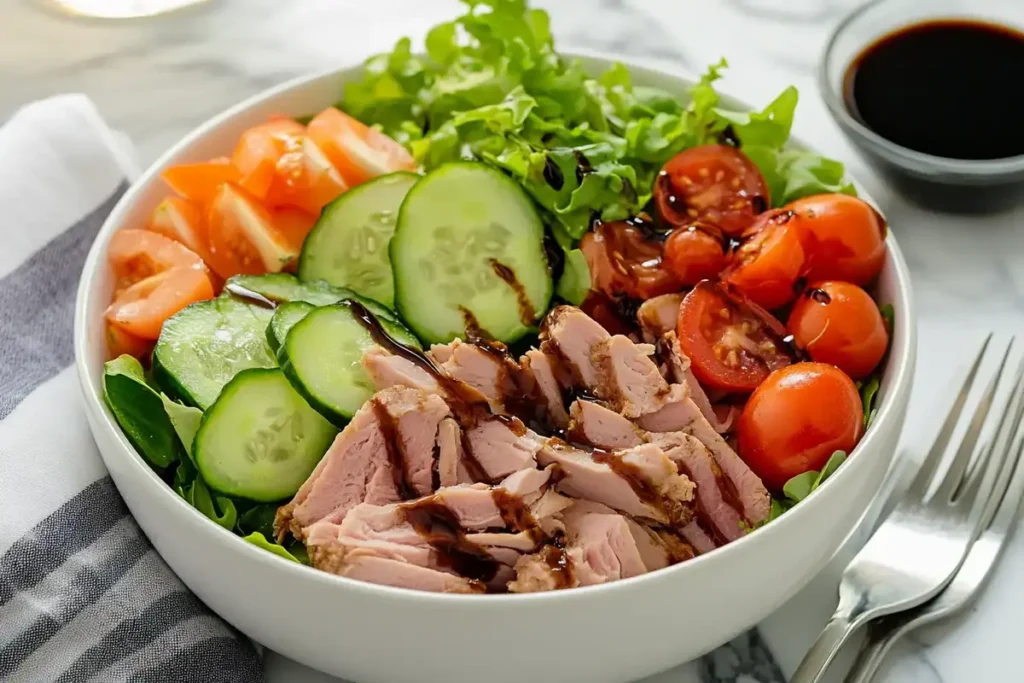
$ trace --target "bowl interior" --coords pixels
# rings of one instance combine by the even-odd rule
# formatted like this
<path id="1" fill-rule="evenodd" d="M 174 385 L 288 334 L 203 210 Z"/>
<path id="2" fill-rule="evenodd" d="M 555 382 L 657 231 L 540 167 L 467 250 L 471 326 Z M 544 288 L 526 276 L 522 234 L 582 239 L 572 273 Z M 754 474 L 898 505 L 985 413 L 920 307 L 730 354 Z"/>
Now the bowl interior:
<path id="1" fill-rule="evenodd" d="M 292 81 L 242 103 L 207 122 L 157 161 L 129 190 L 102 227 L 86 261 L 78 294 L 75 325 L 76 361 L 86 400 L 97 414 L 101 414 L 99 427 L 122 446 L 115 457 L 125 460 L 118 464 L 135 469 L 139 480 L 146 482 L 148 496 L 171 497 L 184 514 L 200 515 L 165 485 L 134 451 L 103 402 L 101 380 L 106 353 L 102 318 L 115 284 L 105 261 L 106 245 L 112 234 L 119 229 L 144 225 L 153 208 L 171 191 L 158 176 L 162 169 L 172 164 L 200 161 L 230 153 L 241 132 L 275 114 L 305 116 L 337 102 L 345 81 L 359 76 L 361 67 L 337 70 Z M 755 537 L 781 530 L 794 516 L 813 513 L 813 499 L 828 496 L 827 491 L 839 486 L 852 468 L 873 467 L 868 458 L 888 458 L 892 455 L 881 447 L 881 440 L 902 418 L 902 406 L 895 405 L 894 396 L 906 394 L 913 368 L 914 330 L 908 271 L 891 231 L 886 242 L 890 254 L 876 288 L 879 300 L 893 305 L 897 313 L 891 351 L 882 383 L 878 414 L 874 425 L 856 449 L 866 455 L 850 459 L 819 491 L 764 530 L 683 564 L 658 573 L 684 571 L 694 563 L 721 562 Z M 695 78 L 662 70 L 661 65 L 627 62 L 636 84 L 660 87 L 684 99 Z M 270 556 L 209 521 L 210 532 L 222 534 L 224 543 L 236 544 L 239 552 L 267 558 L 282 565 L 283 570 L 319 575 L 317 579 L 354 584 L 353 580 L 327 575 Z M 589 71 L 599 73 L 613 64 L 612 59 L 591 54 L 577 53 Z M 568 591 L 615 590 L 617 585 L 645 579 L 640 577 L 599 586 Z M 411 594 L 415 592 L 361 583 L 361 590 Z M 467 596 L 419 594 L 420 599 L 456 600 Z M 748 108 L 742 101 L 723 95 L 724 106 Z M 503 600 L 528 599 L 532 596 L 489 596 Z M 470 596 L 470 600 L 487 600 L 488 596 Z M 871 200 L 858 185 L 862 197 Z M 858 517 L 862 510 L 849 511 Z"/>

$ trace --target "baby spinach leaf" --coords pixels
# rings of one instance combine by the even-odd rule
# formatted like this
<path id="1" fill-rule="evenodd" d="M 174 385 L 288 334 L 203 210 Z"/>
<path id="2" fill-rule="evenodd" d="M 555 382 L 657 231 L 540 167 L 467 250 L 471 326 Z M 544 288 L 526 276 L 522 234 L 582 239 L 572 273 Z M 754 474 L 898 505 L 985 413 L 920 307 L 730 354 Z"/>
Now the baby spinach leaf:
<path id="1" fill-rule="evenodd" d="M 880 386 L 880 377 L 876 374 L 868 379 L 861 388 L 860 391 L 863 409 L 863 426 L 865 430 L 869 427 L 877 411 L 874 407 L 874 401 Z"/>
<path id="2" fill-rule="evenodd" d="M 160 393 L 164 409 L 186 453 L 191 457 L 192 444 L 203 414 L 200 409 L 175 402 Z"/>
<path id="3" fill-rule="evenodd" d="M 206 516 L 228 530 L 233 530 L 237 521 L 237 512 L 233 502 L 230 498 L 212 494 L 210 490 L 201 477 L 196 477 L 185 499 Z"/>
<path id="4" fill-rule="evenodd" d="M 182 457 L 184 450 L 170 418 L 164 409 L 162 397 L 146 383 L 142 367 L 138 360 L 127 354 L 105 363 L 103 381 L 105 400 L 125 434 L 145 460 L 154 468 L 165 469 Z"/>
<path id="5" fill-rule="evenodd" d="M 784 504 L 795 505 L 803 500 L 814 491 L 829 477 L 835 472 L 846 459 L 847 454 L 842 451 L 835 451 L 830 457 L 820 472 L 812 470 L 799 474 L 787 481 L 783 488 L 785 499 Z"/>
<path id="6" fill-rule="evenodd" d="M 243 535 L 247 535 L 258 531 L 267 537 L 274 537 L 274 522 L 278 506 L 277 504 L 260 504 L 254 506 L 239 516 L 238 523 L 238 531 Z"/>

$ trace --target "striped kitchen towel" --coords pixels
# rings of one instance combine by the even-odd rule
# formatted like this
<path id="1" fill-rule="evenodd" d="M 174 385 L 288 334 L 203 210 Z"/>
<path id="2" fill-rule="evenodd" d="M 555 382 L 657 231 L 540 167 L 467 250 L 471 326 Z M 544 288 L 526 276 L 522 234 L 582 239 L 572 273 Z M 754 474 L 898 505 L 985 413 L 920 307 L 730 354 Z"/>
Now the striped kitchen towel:
<path id="1" fill-rule="evenodd" d="M 89 100 L 71 94 L 28 105 L 0 128 L 0 355 L 0 680 L 8 683 L 152 681 L 213 683 L 263 681 L 261 658 L 251 643 L 214 615 L 181 583 L 157 554 L 127 510 L 104 467 L 87 426 L 73 364 L 72 325 L 75 292 L 85 256 L 102 222 L 136 173 L 127 144 L 105 126 Z"/>

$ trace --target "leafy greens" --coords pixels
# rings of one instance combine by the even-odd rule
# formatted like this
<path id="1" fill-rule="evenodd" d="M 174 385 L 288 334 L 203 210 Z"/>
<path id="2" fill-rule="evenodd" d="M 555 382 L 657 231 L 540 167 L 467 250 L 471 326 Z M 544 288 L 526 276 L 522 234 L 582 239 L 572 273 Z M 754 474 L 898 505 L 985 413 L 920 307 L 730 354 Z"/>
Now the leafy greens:
<path id="1" fill-rule="evenodd" d="M 798 96 L 791 86 L 759 113 L 724 110 L 713 85 L 727 64 L 724 60 L 712 66 L 691 90 L 688 105 L 666 90 L 633 85 L 629 71 L 618 63 L 596 78 L 586 74 L 580 61 L 561 57 L 555 51 L 546 11 L 528 8 L 525 0 L 463 0 L 469 9 L 463 16 L 432 28 L 425 39 L 426 55 L 414 53 L 409 38 L 399 40 L 392 52 L 367 59 L 364 79 L 347 84 L 341 106 L 356 118 L 376 126 L 405 145 L 428 171 L 446 162 L 470 157 L 502 169 L 520 183 L 538 204 L 557 240 L 567 249 L 587 231 L 593 219 L 618 220 L 640 213 L 651 197 L 654 180 L 664 163 L 685 148 L 721 141 L 726 134 L 739 143 L 764 173 L 775 206 L 817 192 L 855 192 L 845 179 L 842 164 L 805 151 L 786 148 Z"/>

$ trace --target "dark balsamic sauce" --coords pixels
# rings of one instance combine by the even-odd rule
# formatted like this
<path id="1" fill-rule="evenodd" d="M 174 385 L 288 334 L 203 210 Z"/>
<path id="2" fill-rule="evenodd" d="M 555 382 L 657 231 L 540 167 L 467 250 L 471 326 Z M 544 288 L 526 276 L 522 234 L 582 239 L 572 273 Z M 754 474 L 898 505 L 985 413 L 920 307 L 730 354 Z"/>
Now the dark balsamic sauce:
<path id="1" fill-rule="evenodd" d="M 804 292 L 804 296 L 824 305 L 830 304 L 832 300 L 830 295 L 825 290 L 818 288 L 807 288 Z"/>
<path id="2" fill-rule="evenodd" d="M 401 506 L 407 519 L 417 532 L 437 553 L 439 564 L 450 568 L 465 578 L 485 582 L 494 578 L 500 565 L 489 553 L 480 546 L 467 539 L 457 516 L 444 505 L 431 496 Z"/>
<path id="3" fill-rule="evenodd" d="M 574 584 L 575 579 L 572 563 L 565 551 L 564 536 L 558 535 L 551 544 L 547 545 L 541 550 L 542 556 L 548 567 L 550 575 L 554 581 L 556 589 L 568 588 Z"/>
<path id="4" fill-rule="evenodd" d="M 397 433 L 397 426 L 393 418 L 385 406 L 378 399 L 371 399 L 371 406 L 381 430 L 387 455 L 396 489 L 403 500 L 411 500 L 419 497 L 409 482 L 405 455 L 402 451 L 402 442 Z"/>
<path id="5" fill-rule="evenodd" d="M 1024 154 L 1024 127 L 999 124 L 1018 120 L 1024 112 L 1024 97 L 1018 85 L 1024 81 L 1024 34 L 1011 28 L 987 22 L 962 19 L 942 19 L 913 24 L 886 35 L 866 47 L 851 64 L 844 78 L 844 94 L 848 108 L 863 124 L 881 136 L 903 147 L 940 157 L 969 160 L 998 159 Z"/>
<path id="6" fill-rule="evenodd" d="M 564 186 L 564 176 L 558 164 L 549 155 L 545 159 L 542 175 L 546 183 L 556 192 L 560 191 Z"/>
<path id="7" fill-rule="evenodd" d="M 661 512 L 670 520 L 677 520 L 681 511 L 678 503 L 669 499 L 660 492 L 638 466 L 625 461 L 620 454 L 613 453 L 602 449 L 592 448 L 592 457 L 595 462 L 607 465 L 614 473 L 627 482 L 632 490 L 642 502 Z"/>
<path id="8" fill-rule="evenodd" d="M 533 307 L 523 285 L 517 278 L 514 271 L 508 266 L 495 259 L 491 259 L 490 264 L 494 273 L 512 289 L 515 294 L 520 321 L 526 326 L 532 326 L 536 318 L 536 312 Z"/>

